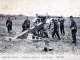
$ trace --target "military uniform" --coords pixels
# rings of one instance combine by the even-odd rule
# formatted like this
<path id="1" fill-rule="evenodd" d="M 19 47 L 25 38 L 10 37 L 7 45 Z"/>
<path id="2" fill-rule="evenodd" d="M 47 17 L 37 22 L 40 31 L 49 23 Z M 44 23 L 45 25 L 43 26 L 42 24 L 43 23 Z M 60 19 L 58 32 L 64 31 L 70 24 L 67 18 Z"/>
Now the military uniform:
<path id="1" fill-rule="evenodd" d="M 71 26 L 68 28 L 71 28 L 71 30 L 73 41 L 72 43 L 76 44 L 76 37 L 77 27 L 75 21 L 73 21 L 75 20 L 71 21 Z"/>
<path id="2" fill-rule="evenodd" d="M 60 30 L 61 34 L 64 34 L 65 36 L 64 25 L 64 21 L 66 20 L 62 19 L 64 20 L 59 20 L 60 24 Z"/>
<path id="3" fill-rule="evenodd" d="M 7 21 L 6 20 L 6 24 L 9 34 L 12 29 L 12 22 L 9 17 Z"/>
<path id="4" fill-rule="evenodd" d="M 59 30 L 59 27 L 58 22 L 53 20 L 54 26 L 54 31 L 52 35 L 53 39 L 54 38 L 55 33 L 60 41 L 59 31 L 58 33 Z"/>
<path id="5" fill-rule="evenodd" d="M 23 30 L 21 31 L 23 31 L 27 30 L 30 26 L 30 22 L 27 18 L 27 21 L 26 19 L 22 25 Z"/>

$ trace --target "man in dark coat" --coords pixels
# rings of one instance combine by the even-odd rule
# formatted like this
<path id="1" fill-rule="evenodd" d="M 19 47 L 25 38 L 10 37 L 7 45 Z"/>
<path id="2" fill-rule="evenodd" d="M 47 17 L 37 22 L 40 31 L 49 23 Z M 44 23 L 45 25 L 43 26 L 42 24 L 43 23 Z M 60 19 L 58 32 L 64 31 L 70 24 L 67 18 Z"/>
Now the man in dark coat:
<path id="1" fill-rule="evenodd" d="M 63 18 L 59 20 L 60 24 L 60 29 L 61 35 L 65 35 L 64 26 L 64 22 L 65 20 Z"/>
<path id="2" fill-rule="evenodd" d="M 54 24 L 54 32 L 52 34 L 53 39 L 54 38 L 55 33 L 60 41 L 59 31 L 57 30 L 59 30 L 59 26 L 57 21 L 53 19 L 52 20 Z"/>
<path id="3" fill-rule="evenodd" d="M 12 29 L 12 21 L 11 21 L 9 16 L 7 22 L 6 20 L 6 24 L 8 31 L 9 34 Z"/>
<path id="4" fill-rule="evenodd" d="M 29 27 L 30 29 L 30 19 L 29 21 L 28 16 L 22 25 L 23 30 L 21 31 L 24 31 L 28 29 Z"/>
<path id="5" fill-rule="evenodd" d="M 77 28 L 76 23 L 73 18 L 73 16 L 70 16 L 71 24 L 72 25 L 68 28 L 71 28 L 71 31 L 73 40 L 72 44 L 73 42 L 76 46 L 76 36 Z"/>

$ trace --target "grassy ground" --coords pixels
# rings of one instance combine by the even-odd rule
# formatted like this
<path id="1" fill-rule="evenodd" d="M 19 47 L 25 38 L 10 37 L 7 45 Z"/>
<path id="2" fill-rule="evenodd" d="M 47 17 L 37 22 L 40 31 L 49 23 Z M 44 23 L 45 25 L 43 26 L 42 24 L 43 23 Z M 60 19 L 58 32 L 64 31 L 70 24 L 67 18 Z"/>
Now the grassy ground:
<path id="1" fill-rule="evenodd" d="M 72 44 L 71 43 L 72 40 L 70 36 L 72 35 L 67 34 L 71 32 L 70 31 L 67 27 L 65 29 L 66 35 L 63 37 L 62 37 L 61 41 L 56 41 L 58 42 L 55 41 L 51 42 L 53 41 L 49 41 L 48 45 L 50 46 L 45 45 L 45 42 L 44 41 L 34 42 L 26 42 L 29 40 L 25 39 L 22 40 L 22 39 L 17 40 L 17 39 L 14 41 L 9 42 L 4 40 L 5 35 L 6 36 L 9 36 L 8 32 L 7 34 L 7 29 L 5 24 L 6 22 L 6 20 L 1 20 L 0 23 L 0 51 L 1 55 L 3 52 L 3 54 L 8 53 L 12 54 L 13 53 L 18 53 L 29 54 L 27 53 L 36 54 L 34 53 L 38 54 L 36 53 L 43 54 L 67 54 L 65 53 L 72 54 L 80 54 L 80 39 L 78 37 L 80 36 L 77 36 L 77 46 L 75 46 Z M 24 19 L 20 20 L 12 20 L 13 22 L 13 33 L 11 34 L 15 35 L 17 31 L 18 32 L 21 32 L 22 31 L 22 27 L 21 26 L 24 21 Z M 47 51 L 49 52 L 42 51 L 42 50 L 45 46 L 50 47 L 54 48 L 53 49 L 52 51 Z M 66 18 L 65 25 L 66 26 L 66 25 L 70 25 L 70 22 L 68 18 Z M 79 27 L 79 22 L 78 24 L 79 19 L 80 18 L 76 19 L 75 19 Z M 77 35 L 79 35 L 80 31 L 80 29 L 78 29 L 78 31 Z M 55 40 L 54 38 L 53 40 Z"/>

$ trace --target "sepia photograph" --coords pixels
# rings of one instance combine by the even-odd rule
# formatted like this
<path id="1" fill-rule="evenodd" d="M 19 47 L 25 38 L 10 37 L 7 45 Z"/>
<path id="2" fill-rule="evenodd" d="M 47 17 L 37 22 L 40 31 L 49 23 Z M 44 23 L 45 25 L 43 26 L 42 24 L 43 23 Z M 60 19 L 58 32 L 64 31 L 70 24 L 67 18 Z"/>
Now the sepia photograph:
<path id="1" fill-rule="evenodd" d="M 58 60 L 58 59 L 65 60 L 69 59 L 73 60 L 78 60 L 80 59 L 79 55 L 80 57 L 80 0 L 0 0 L 0 58 L 4 59 L 9 58 L 24 58 L 26 59 L 33 58 L 37 59 L 36 58 L 40 59 L 41 58 L 46 59 L 48 58 Z M 54 56 L 56 57 L 53 57 Z"/>

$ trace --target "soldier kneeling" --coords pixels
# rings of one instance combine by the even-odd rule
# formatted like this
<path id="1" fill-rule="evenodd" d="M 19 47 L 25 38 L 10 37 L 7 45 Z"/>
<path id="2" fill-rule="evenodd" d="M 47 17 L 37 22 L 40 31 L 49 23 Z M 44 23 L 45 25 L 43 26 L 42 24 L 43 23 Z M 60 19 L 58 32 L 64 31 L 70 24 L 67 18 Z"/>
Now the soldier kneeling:
<path id="1" fill-rule="evenodd" d="M 27 16 L 27 18 L 22 25 L 23 30 L 22 31 L 22 32 L 28 29 L 29 27 L 30 29 L 30 22 L 28 18 Z"/>

